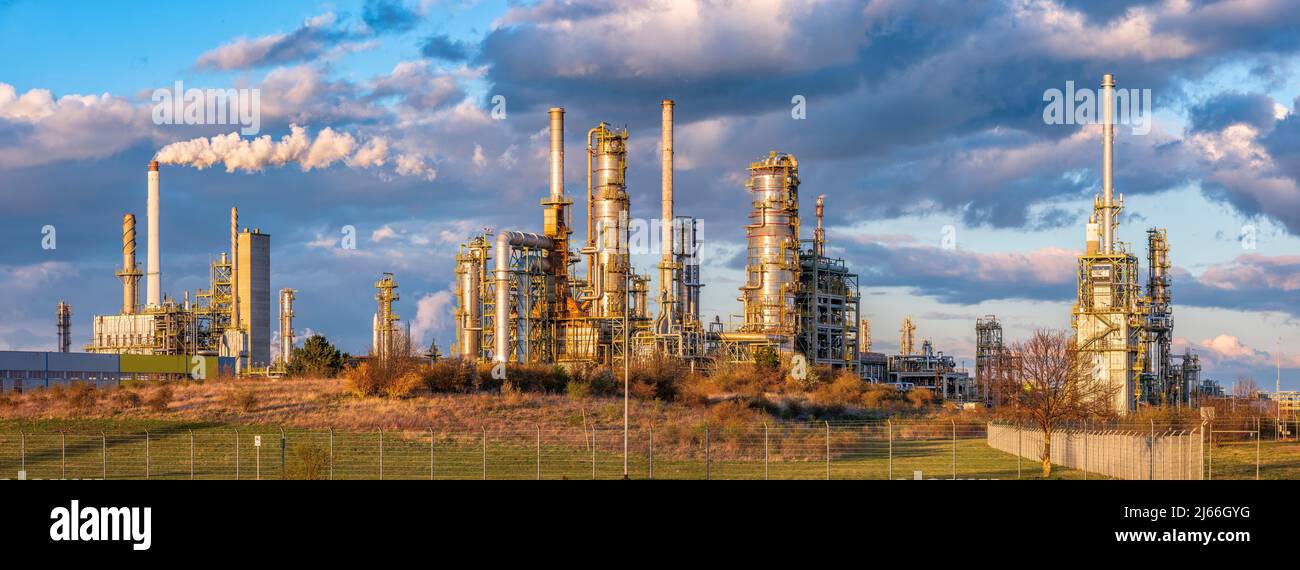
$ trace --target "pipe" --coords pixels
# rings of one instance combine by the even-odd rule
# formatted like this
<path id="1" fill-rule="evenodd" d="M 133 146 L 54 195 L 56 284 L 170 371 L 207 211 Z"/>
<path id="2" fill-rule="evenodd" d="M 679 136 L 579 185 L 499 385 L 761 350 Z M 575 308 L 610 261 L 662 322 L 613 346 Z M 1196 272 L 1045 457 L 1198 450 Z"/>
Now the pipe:
<path id="1" fill-rule="evenodd" d="M 557 202 L 563 200 L 564 178 L 564 150 L 563 145 L 564 109 L 560 107 L 549 108 L 550 128 L 550 201 Z"/>
<path id="2" fill-rule="evenodd" d="M 135 255 L 136 249 L 136 220 L 134 214 L 125 214 L 123 218 L 123 235 L 122 240 L 123 264 L 120 275 L 123 282 L 123 297 L 122 314 L 134 314 L 138 301 L 138 282 L 140 275 L 136 267 Z"/>
<path id="3" fill-rule="evenodd" d="M 554 240 L 548 237 L 535 234 L 513 231 L 503 231 L 498 234 L 496 242 L 497 252 L 495 272 L 495 284 L 494 351 L 493 358 L 495 362 L 504 363 L 508 362 L 509 340 L 509 288 L 508 276 L 510 272 L 510 248 L 515 247 L 525 247 L 542 250 L 551 250 L 554 246 Z"/>
<path id="4" fill-rule="evenodd" d="M 280 351 L 282 364 L 287 367 L 292 359 L 292 352 L 295 338 L 293 324 L 293 303 L 296 291 L 286 288 L 280 291 Z"/>
<path id="5" fill-rule="evenodd" d="M 668 333 L 675 321 L 678 309 L 674 291 L 678 285 L 674 264 L 673 164 L 674 154 L 673 145 L 674 101 L 665 98 L 661 103 L 661 181 L 662 187 L 661 210 L 661 242 L 662 258 L 660 266 L 659 292 L 660 312 L 655 324 L 661 333 Z"/>
<path id="6" fill-rule="evenodd" d="M 1103 123 L 1102 127 L 1103 149 L 1102 173 L 1103 199 L 1102 239 L 1101 245 L 1104 253 L 1109 254 L 1114 253 L 1114 204 L 1113 200 L 1114 188 L 1113 176 L 1114 118 L 1114 91 L 1115 81 L 1113 75 L 1105 74 L 1102 79 Z"/>
<path id="7" fill-rule="evenodd" d="M 819 195 L 816 202 L 816 210 L 817 224 L 815 232 L 815 252 L 818 257 L 822 256 L 824 252 L 825 236 L 823 226 L 823 218 L 825 195 Z"/>
<path id="8" fill-rule="evenodd" d="M 238 330 L 240 326 L 239 293 L 239 281 L 238 234 L 238 209 L 232 206 L 230 214 L 230 242 L 231 258 L 230 262 L 231 300 L 230 304 L 231 310 L 231 327 Z"/>
<path id="9" fill-rule="evenodd" d="M 147 183 L 148 188 L 147 201 L 147 218 L 148 228 L 147 255 L 146 304 L 151 307 L 157 307 L 161 305 L 159 234 L 159 164 L 156 160 L 149 163 Z"/>

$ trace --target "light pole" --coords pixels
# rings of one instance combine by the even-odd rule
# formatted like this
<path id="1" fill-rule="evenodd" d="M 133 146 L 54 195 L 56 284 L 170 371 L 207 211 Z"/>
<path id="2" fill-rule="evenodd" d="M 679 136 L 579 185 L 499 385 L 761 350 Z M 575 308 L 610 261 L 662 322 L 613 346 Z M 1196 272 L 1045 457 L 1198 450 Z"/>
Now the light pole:
<path id="1" fill-rule="evenodd" d="M 624 358 L 623 366 L 624 378 L 624 410 L 623 425 L 624 429 L 623 448 L 623 480 L 629 480 L 628 462 L 629 440 L 629 392 L 630 350 L 629 341 L 630 311 L 628 295 L 625 293 L 624 304 L 624 324 L 623 328 Z M 630 271 L 625 271 L 625 286 L 624 291 L 630 293 Z"/>

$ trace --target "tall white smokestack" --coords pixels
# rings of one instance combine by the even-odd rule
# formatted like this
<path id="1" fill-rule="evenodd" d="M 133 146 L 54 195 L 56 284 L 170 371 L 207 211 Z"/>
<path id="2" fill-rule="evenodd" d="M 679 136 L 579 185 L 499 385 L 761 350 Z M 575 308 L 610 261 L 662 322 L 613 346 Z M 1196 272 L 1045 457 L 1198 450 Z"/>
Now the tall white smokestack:
<path id="1" fill-rule="evenodd" d="M 658 323 L 661 332 L 668 332 L 668 328 L 677 322 L 678 305 L 674 295 L 677 288 L 674 254 L 673 209 L 673 139 L 674 101 L 665 98 L 661 103 L 661 248 L 662 259 L 660 265 L 659 295 L 660 311 Z"/>
<path id="2" fill-rule="evenodd" d="M 1102 127 L 1103 149 L 1102 181 L 1103 189 L 1103 199 L 1102 240 L 1101 245 L 1103 252 L 1108 254 L 1114 252 L 1114 195 L 1113 172 L 1114 133 L 1114 93 L 1115 81 L 1112 74 L 1104 74 L 1102 81 L 1103 122 Z"/>
<path id="3" fill-rule="evenodd" d="M 160 269 L 159 208 L 159 161 L 150 161 L 148 175 L 148 196 L 147 207 L 148 229 L 149 233 L 148 240 L 146 287 L 146 304 L 151 307 L 157 307 L 161 305 Z"/>

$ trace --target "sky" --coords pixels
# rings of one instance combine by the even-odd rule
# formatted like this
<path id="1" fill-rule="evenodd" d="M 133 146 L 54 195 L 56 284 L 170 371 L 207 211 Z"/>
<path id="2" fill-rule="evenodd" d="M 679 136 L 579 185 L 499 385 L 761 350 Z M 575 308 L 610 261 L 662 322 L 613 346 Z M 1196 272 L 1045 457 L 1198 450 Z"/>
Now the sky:
<path id="1" fill-rule="evenodd" d="M 120 216 L 135 212 L 143 228 L 148 160 L 161 159 L 162 289 L 175 298 L 207 286 L 207 263 L 228 246 L 228 209 L 238 205 L 242 224 L 272 234 L 272 289 L 296 288 L 297 335 L 323 333 L 349 352 L 364 353 L 370 338 L 375 279 L 390 270 L 400 283 L 397 311 L 423 343 L 453 343 L 453 260 L 459 243 L 485 228 L 540 231 L 540 199 L 547 193 L 547 108 L 566 107 L 566 192 L 583 194 L 582 132 L 603 120 L 629 129 L 628 187 L 634 217 L 656 218 L 659 210 L 659 100 L 676 100 L 675 211 L 703 219 L 703 314 L 727 319 L 740 312 L 749 163 L 775 150 L 798 156 L 806 220 L 816 195 L 825 194 L 829 249 L 861 276 L 863 314 L 871 319 L 875 351 L 897 350 L 899 322 L 908 315 L 937 348 L 972 366 L 976 317 L 998 315 L 1012 343 L 1040 328 L 1068 328 L 1086 219 L 1100 187 L 1100 129 L 1094 124 L 1054 124 L 1043 118 L 1049 89 L 1097 88 L 1104 73 L 1114 73 L 1120 89 L 1150 90 L 1150 130 L 1117 127 L 1115 186 L 1126 197 L 1118 234 L 1145 261 L 1146 229 L 1166 227 L 1171 244 L 1176 353 L 1199 353 L 1207 376 L 1230 385 L 1246 377 L 1271 390 L 1280 356 L 1283 389 L 1300 389 L 1300 29 L 1300 11 L 1280 0 L 1101 2 L 1013 0 L 999 2 L 580 0 L 527 2 L 378 0 L 318 2 L 135 3 L 0 1 L 0 330 L 0 349 L 45 350 L 55 347 L 54 306 L 63 299 L 73 306 L 74 345 L 88 343 L 93 317 L 119 309 Z M 258 90 L 258 133 L 228 124 L 172 124 L 157 120 L 153 93 L 180 83 L 186 88 Z M 633 257 L 639 271 L 653 273 L 656 255 Z M 348 227 L 355 228 L 356 249 L 343 247 Z"/>

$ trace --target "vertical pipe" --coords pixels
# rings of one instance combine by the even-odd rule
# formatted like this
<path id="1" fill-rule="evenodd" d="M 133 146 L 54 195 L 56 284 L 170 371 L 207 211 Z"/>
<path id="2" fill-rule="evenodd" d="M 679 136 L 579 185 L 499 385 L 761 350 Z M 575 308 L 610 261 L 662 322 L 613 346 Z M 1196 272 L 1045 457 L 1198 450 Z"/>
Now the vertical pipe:
<path id="1" fill-rule="evenodd" d="M 159 248 L 160 244 L 159 229 L 159 164 L 156 160 L 149 163 L 147 183 L 148 187 L 147 206 L 148 237 L 146 295 L 147 306 L 156 307 L 161 304 L 160 279 L 160 257 Z"/>
<path id="2" fill-rule="evenodd" d="M 816 255 L 820 256 L 824 254 L 825 236 L 823 226 L 823 219 L 825 195 L 818 195 L 816 202 L 816 212 L 817 224 L 815 232 L 815 241 Z"/>
<path id="3" fill-rule="evenodd" d="M 1114 204 L 1113 157 L 1114 135 L 1113 125 L 1114 117 L 1114 91 L 1115 81 L 1112 74 L 1104 74 L 1102 81 L 1103 122 L 1102 126 L 1103 152 L 1102 177 L 1103 195 L 1102 245 L 1103 253 L 1109 254 L 1114 252 Z"/>
<path id="4" fill-rule="evenodd" d="M 549 109 L 550 129 L 550 201 L 557 202 L 563 200 L 564 176 L 564 143 L 563 134 L 565 109 L 559 107 Z"/>

